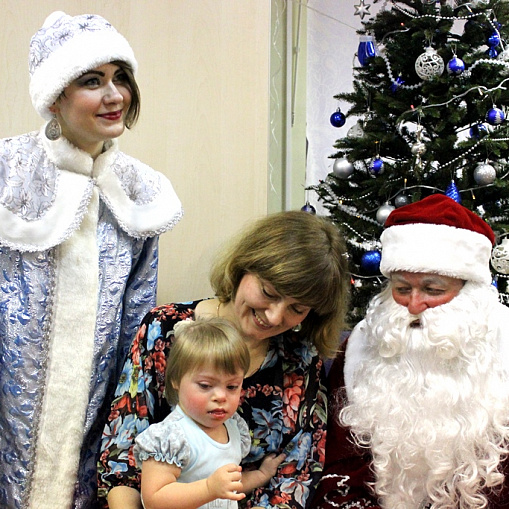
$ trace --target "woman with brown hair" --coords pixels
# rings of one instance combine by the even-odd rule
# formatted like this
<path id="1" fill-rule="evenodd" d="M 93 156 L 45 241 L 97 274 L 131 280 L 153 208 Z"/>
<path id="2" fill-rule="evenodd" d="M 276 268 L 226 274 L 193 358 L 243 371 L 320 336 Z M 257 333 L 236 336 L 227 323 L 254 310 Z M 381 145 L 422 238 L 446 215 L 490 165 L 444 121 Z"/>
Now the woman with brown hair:
<path id="1" fill-rule="evenodd" d="M 162 421 L 171 410 L 164 398 L 164 374 L 167 355 L 171 347 L 174 325 L 182 320 L 218 316 L 236 325 L 250 352 L 250 366 L 243 383 L 243 393 L 239 413 L 248 424 L 252 437 L 251 451 L 241 463 L 243 470 L 256 469 L 264 455 L 286 453 L 286 458 L 266 486 L 254 490 L 241 504 L 251 508 L 264 506 L 305 508 L 322 471 L 326 433 L 327 397 L 324 381 L 324 359 L 334 356 L 338 347 L 347 303 L 349 278 L 345 246 L 338 230 L 328 219 L 297 211 L 270 215 L 257 221 L 240 234 L 217 260 L 211 271 L 211 283 L 216 298 L 185 303 L 164 305 L 154 309 L 145 317 L 131 346 L 104 431 L 99 468 L 99 494 L 103 507 L 141 508 L 139 495 L 140 473 L 133 460 L 132 451 L 135 437 L 152 423 Z"/>

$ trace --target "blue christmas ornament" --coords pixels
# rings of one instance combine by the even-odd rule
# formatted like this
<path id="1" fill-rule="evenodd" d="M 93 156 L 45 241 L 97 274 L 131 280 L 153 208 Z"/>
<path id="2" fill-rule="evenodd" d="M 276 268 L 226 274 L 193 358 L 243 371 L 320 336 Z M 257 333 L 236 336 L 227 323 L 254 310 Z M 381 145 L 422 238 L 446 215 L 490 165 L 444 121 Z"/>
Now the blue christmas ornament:
<path id="1" fill-rule="evenodd" d="M 461 203 L 461 197 L 458 189 L 454 181 L 451 181 L 451 182 L 446 189 L 445 194 L 447 196 L 452 199 L 458 203 Z"/>
<path id="2" fill-rule="evenodd" d="M 455 56 L 448 62 L 447 66 L 447 70 L 448 74 L 455 76 L 459 76 L 460 75 L 464 72 L 465 68 L 465 63 L 459 58 Z"/>
<path id="3" fill-rule="evenodd" d="M 486 121 L 491 125 L 500 125 L 505 119 L 505 114 L 502 109 L 494 107 L 493 108 L 489 110 L 486 114 Z"/>
<path id="4" fill-rule="evenodd" d="M 382 174 L 384 169 L 383 168 L 384 163 L 383 162 L 381 158 L 377 156 L 377 157 L 373 159 L 370 165 L 369 169 L 370 173 L 376 176 Z"/>
<path id="5" fill-rule="evenodd" d="M 497 47 L 500 43 L 500 34 L 496 31 L 494 31 L 488 40 L 488 45 L 491 47 Z"/>
<path id="6" fill-rule="evenodd" d="M 378 250 L 371 250 L 373 251 L 368 251 L 363 254 L 361 258 L 361 267 L 364 272 L 371 275 L 379 273 L 379 269 L 381 260 L 381 252 Z"/>
<path id="7" fill-rule="evenodd" d="M 498 52 L 495 47 L 490 47 L 486 52 L 486 53 L 491 59 L 497 58 L 498 54 Z"/>
<path id="8" fill-rule="evenodd" d="M 477 124 L 473 126 L 472 126 L 469 131 L 470 137 L 477 139 L 479 139 L 483 136 L 488 133 L 488 129 L 486 125 L 482 124 Z"/>
<path id="9" fill-rule="evenodd" d="M 376 49 L 373 36 L 369 35 L 361 35 L 360 40 L 357 52 L 357 56 L 359 61 L 362 66 L 367 66 L 372 58 L 376 56 Z"/>
<path id="10" fill-rule="evenodd" d="M 490 37 L 488 39 L 487 43 L 489 47 L 489 48 L 486 53 L 491 58 L 495 58 L 498 56 L 498 52 L 496 48 L 500 43 L 500 34 L 496 31 L 494 31 Z"/>
<path id="11" fill-rule="evenodd" d="M 307 202 L 306 203 L 300 210 L 311 214 L 314 215 L 316 214 L 316 210 L 315 207 Z"/>
<path id="12" fill-rule="evenodd" d="M 394 94 L 397 92 L 400 87 L 404 84 L 404 80 L 400 77 L 402 76 L 398 76 L 395 81 L 393 81 L 390 87 L 391 92 Z"/>
<path id="13" fill-rule="evenodd" d="M 332 114 L 330 118 L 330 122 L 332 126 L 337 128 L 341 127 L 345 124 L 346 120 L 346 116 L 342 113 L 340 109 L 338 107 L 338 110 Z"/>

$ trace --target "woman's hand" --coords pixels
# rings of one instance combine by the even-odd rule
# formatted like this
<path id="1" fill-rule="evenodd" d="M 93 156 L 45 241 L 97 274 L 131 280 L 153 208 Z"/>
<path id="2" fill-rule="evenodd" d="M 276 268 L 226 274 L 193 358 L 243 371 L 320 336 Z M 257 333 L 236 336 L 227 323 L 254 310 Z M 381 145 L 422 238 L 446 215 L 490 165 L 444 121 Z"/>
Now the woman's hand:
<path id="1" fill-rule="evenodd" d="M 271 478 L 275 476 L 279 465 L 283 462 L 286 457 L 285 452 L 278 455 L 271 453 L 264 457 L 259 469 L 245 472 L 243 475 L 242 482 L 243 490 L 245 493 L 249 493 L 255 489 L 267 484 Z"/>
<path id="2" fill-rule="evenodd" d="M 286 457 L 286 453 L 282 453 L 278 455 L 272 453 L 265 456 L 260 466 L 259 470 L 266 479 L 265 483 L 275 476 L 279 465 L 283 462 Z"/>

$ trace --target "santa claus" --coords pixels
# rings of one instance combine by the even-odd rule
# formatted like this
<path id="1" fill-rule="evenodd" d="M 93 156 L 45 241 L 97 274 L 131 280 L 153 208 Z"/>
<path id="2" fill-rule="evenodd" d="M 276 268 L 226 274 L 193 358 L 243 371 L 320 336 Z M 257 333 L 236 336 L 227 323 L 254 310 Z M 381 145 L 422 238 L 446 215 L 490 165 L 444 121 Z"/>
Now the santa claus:
<path id="1" fill-rule="evenodd" d="M 331 373 L 332 396 L 325 471 L 313 503 L 312 508 L 346 508 L 380 507 L 388 509 L 509 507 L 509 481 L 504 474 L 509 447 L 509 309 L 500 303 L 492 281 L 489 265 L 494 233 L 484 220 L 444 195 L 433 195 L 420 201 L 397 209 L 390 214 L 381 238 L 382 250 L 381 272 L 388 278 L 388 286 L 371 301 L 365 319 L 357 325 L 348 339 L 345 353 L 337 358 Z"/>

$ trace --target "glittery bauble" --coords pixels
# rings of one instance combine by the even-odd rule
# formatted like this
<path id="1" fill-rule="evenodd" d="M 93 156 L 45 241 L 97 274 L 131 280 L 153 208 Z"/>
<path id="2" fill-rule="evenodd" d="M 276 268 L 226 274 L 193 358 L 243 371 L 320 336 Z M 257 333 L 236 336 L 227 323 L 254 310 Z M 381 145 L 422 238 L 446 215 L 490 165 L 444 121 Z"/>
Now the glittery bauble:
<path id="1" fill-rule="evenodd" d="M 509 274 L 509 238 L 504 238 L 501 243 L 494 247 L 492 251 L 491 258 L 491 263 L 494 269 L 498 272 L 504 274 Z"/>
<path id="2" fill-rule="evenodd" d="M 341 127 L 345 124 L 346 120 L 346 116 L 338 109 L 337 111 L 332 114 L 330 118 L 330 122 L 332 126 L 337 128 Z"/>
<path id="3" fill-rule="evenodd" d="M 384 164 L 381 158 L 377 157 L 372 160 L 372 161 L 369 169 L 370 173 L 376 176 L 382 174 L 384 170 L 383 166 Z"/>
<path id="4" fill-rule="evenodd" d="M 486 125 L 482 124 L 476 124 L 470 128 L 469 133 L 472 138 L 479 139 L 483 136 L 488 133 L 488 129 Z"/>
<path id="5" fill-rule="evenodd" d="M 441 75 L 444 69 L 444 62 L 441 56 L 436 51 L 433 47 L 428 47 L 423 54 L 418 57 L 415 63 L 415 69 L 418 76 L 423 80 L 430 80 Z"/>
<path id="6" fill-rule="evenodd" d="M 499 125 L 503 122 L 505 118 L 505 114 L 502 109 L 494 107 L 495 108 L 490 109 L 486 114 L 486 121 L 491 125 Z"/>
<path id="7" fill-rule="evenodd" d="M 350 163 L 346 157 L 342 157 L 335 160 L 333 167 L 333 174 L 337 177 L 341 179 L 347 179 L 351 175 L 352 175 L 354 171 L 354 167 L 352 163 Z"/>
<path id="8" fill-rule="evenodd" d="M 363 254 L 361 260 L 361 267 L 365 273 L 372 274 L 378 274 L 381 260 L 381 252 L 378 250 L 371 250 L 373 251 L 368 251 Z"/>
<path id="9" fill-rule="evenodd" d="M 411 203 L 411 199 L 407 194 L 403 193 L 401 193 L 396 196 L 394 200 L 395 207 L 398 208 L 406 205 L 410 203 Z"/>
<path id="10" fill-rule="evenodd" d="M 448 186 L 444 194 L 458 203 L 461 203 L 461 197 L 458 189 L 454 181 L 452 181 Z"/>
<path id="11" fill-rule="evenodd" d="M 395 208 L 395 207 L 387 203 L 386 203 L 380 207 L 377 211 L 376 216 L 376 220 L 382 225 L 384 225 L 387 219 L 390 214 Z"/>
<path id="12" fill-rule="evenodd" d="M 496 171 L 494 167 L 490 164 L 486 163 L 480 163 L 475 169 L 473 175 L 474 179 L 478 185 L 487 185 L 493 183 L 496 177 Z"/>
<path id="13" fill-rule="evenodd" d="M 449 61 L 447 65 L 447 70 L 448 74 L 455 76 L 459 76 L 460 75 L 464 72 L 465 68 L 465 63 L 459 58 L 455 56 L 450 60 Z"/>
<path id="14" fill-rule="evenodd" d="M 422 142 L 417 142 L 411 147 L 411 151 L 413 155 L 423 155 L 426 151 L 426 145 Z"/>
<path id="15" fill-rule="evenodd" d="M 308 202 L 306 202 L 306 204 L 301 208 L 301 212 L 302 211 L 309 213 L 313 215 L 316 214 L 316 208 Z"/>

